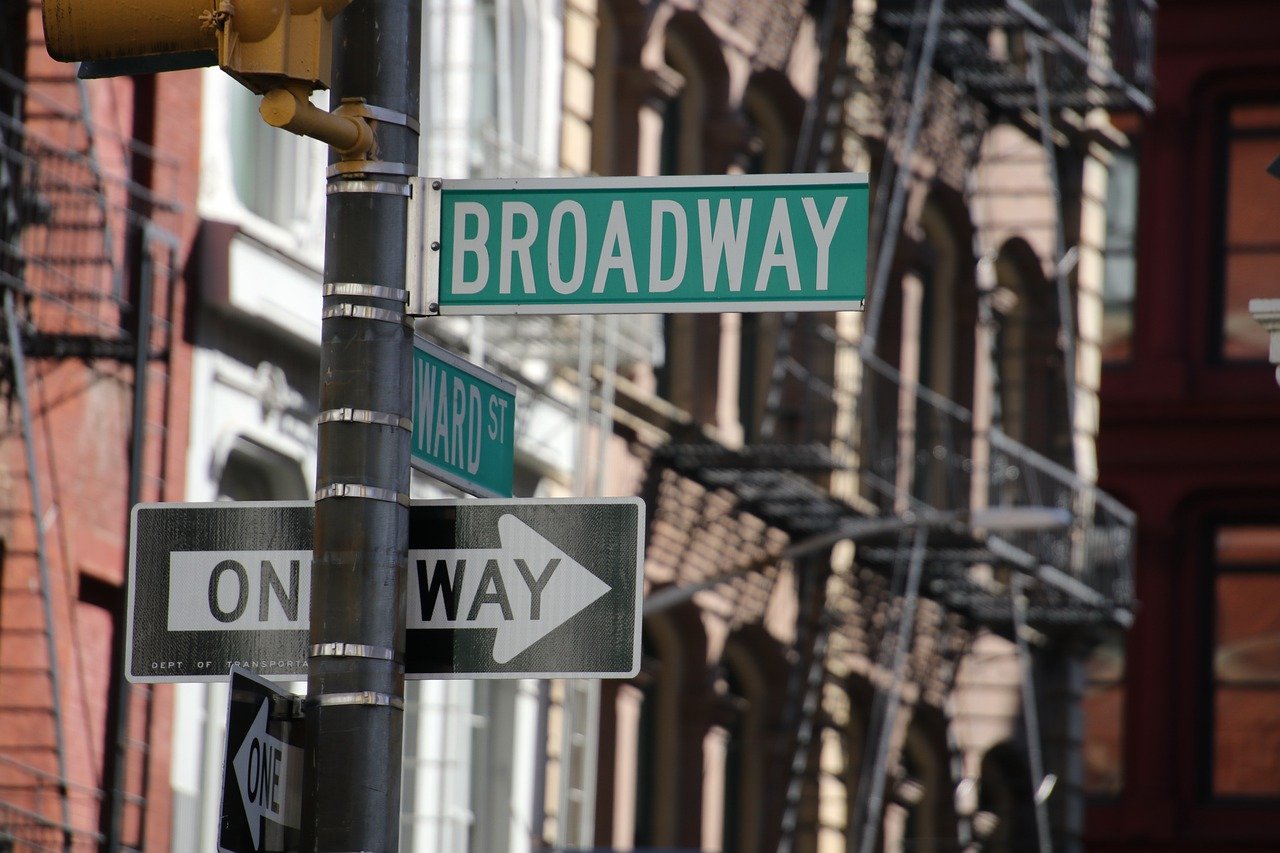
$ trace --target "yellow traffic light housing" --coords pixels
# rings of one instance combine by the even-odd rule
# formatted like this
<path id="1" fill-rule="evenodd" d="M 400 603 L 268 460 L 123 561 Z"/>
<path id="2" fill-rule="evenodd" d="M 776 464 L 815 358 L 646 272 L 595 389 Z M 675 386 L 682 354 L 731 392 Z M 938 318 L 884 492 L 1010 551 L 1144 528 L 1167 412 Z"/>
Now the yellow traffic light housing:
<path id="1" fill-rule="evenodd" d="M 310 89 L 329 88 L 331 69 L 332 20 L 350 0 L 146 0 L 141 14 L 123 14 L 117 4 L 95 0 L 44 0 L 43 12 L 46 40 L 51 57 L 64 61 L 93 61 L 117 67 L 116 73 L 216 64 L 251 90 L 260 94 L 287 85 L 304 85 Z M 138 62 L 155 59 L 155 64 L 149 69 Z"/>

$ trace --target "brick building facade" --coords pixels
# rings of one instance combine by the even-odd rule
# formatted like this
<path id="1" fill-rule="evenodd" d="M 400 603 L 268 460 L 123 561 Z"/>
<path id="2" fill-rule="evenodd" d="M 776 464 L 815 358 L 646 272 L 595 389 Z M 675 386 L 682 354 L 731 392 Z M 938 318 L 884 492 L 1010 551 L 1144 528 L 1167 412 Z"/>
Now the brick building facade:
<path id="1" fill-rule="evenodd" d="M 126 847 L 161 847 L 169 837 L 168 781 L 171 696 L 166 690 L 124 689 L 121 674 L 129 500 L 174 499 L 182 494 L 186 444 L 189 348 L 184 337 L 188 280 L 184 274 L 196 228 L 194 212 L 199 132 L 197 79 L 190 74 L 76 82 L 74 68 L 53 62 L 44 50 L 39 4 L 5 3 L 0 76 L 0 282 L 6 299 L 3 384 L 6 414 L 0 448 L 4 480 L 0 621 L 0 836 L 15 842 L 90 850 L 108 832 Z"/>

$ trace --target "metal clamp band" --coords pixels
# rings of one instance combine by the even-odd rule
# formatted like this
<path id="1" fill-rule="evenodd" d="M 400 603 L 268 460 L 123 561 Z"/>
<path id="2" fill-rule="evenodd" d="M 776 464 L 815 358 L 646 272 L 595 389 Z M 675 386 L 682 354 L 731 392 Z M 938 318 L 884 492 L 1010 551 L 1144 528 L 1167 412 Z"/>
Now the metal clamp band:
<path id="1" fill-rule="evenodd" d="M 362 423 L 396 427 L 412 432 L 412 419 L 395 414 L 364 409 L 342 407 L 321 412 L 317 419 L 318 423 L 344 422 L 349 423 Z"/>
<path id="2" fill-rule="evenodd" d="M 330 178 L 341 175 L 356 174 L 384 175 L 406 177 L 415 177 L 417 173 L 416 165 L 387 161 L 357 160 L 337 161 L 326 168 L 326 176 Z"/>
<path id="3" fill-rule="evenodd" d="M 361 104 L 361 113 L 365 118 L 383 123 L 394 124 L 405 127 L 414 133 L 420 135 L 420 124 L 418 120 L 404 113 L 388 108 L 365 104 Z"/>
<path id="4" fill-rule="evenodd" d="M 408 508 L 410 502 L 408 494 L 388 489 L 361 484 L 345 483 L 333 483 L 317 489 L 314 494 L 314 501 L 319 501 L 330 498 L 362 498 L 397 503 Z"/>
<path id="5" fill-rule="evenodd" d="M 323 285 L 323 296 L 356 296 L 390 300 L 405 303 L 408 298 L 408 291 L 404 289 L 377 285 L 353 282 L 330 282 Z"/>
<path id="6" fill-rule="evenodd" d="M 311 657 L 354 657 L 395 662 L 400 663 L 393 649 L 388 648 L 356 643 L 331 642 L 312 645 L 310 651 Z"/>
<path id="7" fill-rule="evenodd" d="M 411 325 L 413 320 L 402 312 L 349 303 L 341 303 L 323 308 L 322 319 L 341 318 L 350 318 L 392 323 L 400 325 Z"/>
<path id="8" fill-rule="evenodd" d="M 315 697 L 311 700 L 318 706 L 361 706 L 390 707 L 403 710 L 404 702 L 402 698 L 388 694 L 372 691 L 361 691 L 357 692 L 324 694 Z"/>
<path id="9" fill-rule="evenodd" d="M 329 182 L 326 188 L 326 194 L 349 193 L 364 193 L 394 195 L 408 198 L 412 196 L 412 184 L 364 180 L 344 180 Z"/>

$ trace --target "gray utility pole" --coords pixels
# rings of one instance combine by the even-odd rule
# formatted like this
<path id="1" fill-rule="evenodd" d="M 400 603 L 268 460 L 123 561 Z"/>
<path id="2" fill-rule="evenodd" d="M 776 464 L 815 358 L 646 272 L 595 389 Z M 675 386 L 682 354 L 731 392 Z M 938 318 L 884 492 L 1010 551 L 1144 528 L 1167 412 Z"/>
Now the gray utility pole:
<path id="1" fill-rule="evenodd" d="M 405 316 L 405 257 L 409 180 L 418 170 L 420 3 L 415 0 L 355 0 L 335 20 L 331 106 L 336 109 L 345 99 L 362 98 L 375 135 L 375 146 L 363 159 L 335 161 L 329 167 L 320 366 L 320 408 L 315 506 L 315 549 L 312 578 L 302 841 L 304 850 L 394 852 L 398 847 L 404 685 L 405 599 L 409 492 L 412 328 Z"/>

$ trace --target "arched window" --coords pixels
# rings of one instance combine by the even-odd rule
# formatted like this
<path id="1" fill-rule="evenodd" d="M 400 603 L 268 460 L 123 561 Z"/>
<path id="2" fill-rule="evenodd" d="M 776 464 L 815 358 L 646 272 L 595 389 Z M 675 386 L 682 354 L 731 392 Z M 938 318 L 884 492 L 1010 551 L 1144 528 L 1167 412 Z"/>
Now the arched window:
<path id="1" fill-rule="evenodd" d="M 872 374 L 872 409 L 865 420 L 864 453 L 882 480 L 881 488 L 893 491 L 895 511 L 904 511 L 913 497 L 937 508 L 966 506 L 971 486 L 959 458 L 969 450 L 964 446 L 966 425 L 958 422 L 954 413 L 925 398 L 919 389 L 924 388 L 969 409 L 972 404 L 977 293 L 972 254 L 972 230 L 960 199 L 948 190 L 936 189 L 926 201 L 919 219 L 919 239 L 900 241 L 898 255 L 892 261 L 898 286 L 888 288 L 877 353 L 900 372 L 897 383 Z"/>
<path id="2" fill-rule="evenodd" d="M 1044 277 L 1038 257 L 1025 241 L 1016 238 L 1004 244 L 996 260 L 996 292 L 991 296 L 998 318 L 995 353 L 998 411 L 995 421 L 1009 437 L 1063 464 L 1070 464 L 1071 439 L 1067 414 L 1067 394 L 1058 309 L 1054 285 Z"/>
<path id="3" fill-rule="evenodd" d="M 738 415 L 745 443 L 759 440 L 819 440 L 809 419 L 815 412 L 815 407 L 806 405 L 805 390 L 798 382 L 784 385 L 774 436 L 764 437 L 759 434 L 772 384 L 780 319 L 778 314 L 748 313 L 741 315 L 738 366 Z M 797 133 L 803 122 L 805 103 L 780 71 L 764 71 L 754 75 L 748 85 L 741 104 L 746 136 L 737 157 L 737 166 L 746 174 L 780 173 L 793 170 Z M 803 313 L 797 319 L 792 338 L 792 349 L 803 349 L 818 343 L 817 336 L 805 333 L 807 329 L 829 318 Z M 806 354 L 805 366 L 829 379 L 833 354 L 829 352 Z"/>
<path id="4" fill-rule="evenodd" d="M 995 853 L 1012 853 L 1033 848 L 1037 837 L 1033 797 L 1027 765 L 1020 749 L 1007 741 L 992 747 L 983 757 L 980 770 L 978 811 L 974 818 L 974 834 L 985 850 Z"/>
<path id="5" fill-rule="evenodd" d="M 945 736 L 940 718 L 928 708 L 917 707 L 908 731 L 899 761 L 899 771 L 889 784 L 885 817 L 885 847 L 916 851 L 940 851 L 952 849 L 957 836 L 953 794 Z"/>
<path id="6" fill-rule="evenodd" d="M 591 163 L 593 171 L 601 175 L 630 175 L 656 171 L 652 163 L 642 170 L 641 136 L 650 132 L 650 126 L 661 110 L 654 110 L 664 94 L 669 94 L 660 84 L 661 75 L 643 66 L 641 56 L 649 23 L 645 8 L 638 0 L 601 0 L 598 7 L 598 21 L 593 72 L 594 88 L 591 121 Z"/>
<path id="7" fill-rule="evenodd" d="M 636 678 L 619 686 L 614 701 L 601 709 L 602 716 L 613 716 L 601 728 L 614 731 L 612 787 L 602 785 L 596 812 L 607 825 L 596 841 L 620 850 L 677 847 L 688 843 L 681 835 L 681 826 L 700 791 L 701 763 L 687 739 L 690 730 L 682 714 L 683 683 L 688 670 L 685 662 L 696 659 L 705 641 L 689 629 L 684 617 L 695 616 L 691 609 L 646 618 L 643 628 L 641 670 Z"/>
<path id="8" fill-rule="evenodd" d="M 720 171 L 729 163 L 724 142 L 711 130 L 723 124 L 726 109 L 728 73 L 719 42 L 695 13 L 678 13 L 665 30 L 664 66 L 655 76 L 665 93 L 660 102 L 660 129 L 654 166 L 661 175 L 690 175 Z M 664 315 L 664 362 L 658 373 L 658 393 L 693 415 L 699 423 L 716 423 L 719 398 L 720 318 L 716 313 Z"/>
<path id="9" fill-rule="evenodd" d="M 305 477 L 298 461 L 241 435 L 232 444 L 218 478 L 219 499 L 243 501 L 280 500 L 299 500 L 308 498 Z"/>
<path id="10" fill-rule="evenodd" d="M 724 741 L 722 836 L 720 850 L 741 853 L 756 853 L 762 849 L 763 817 L 763 774 L 765 770 L 765 697 L 767 686 L 752 654 L 732 640 L 724 652 L 724 692 L 721 698 Z"/>
<path id="11" fill-rule="evenodd" d="M 963 201 L 953 191 L 937 189 L 926 202 L 920 218 L 923 239 L 917 269 L 924 286 L 919 347 L 922 384 L 968 408 L 972 405 L 974 334 L 977 311 L 977 296 L 972 249 L 972 230 Z"/>

